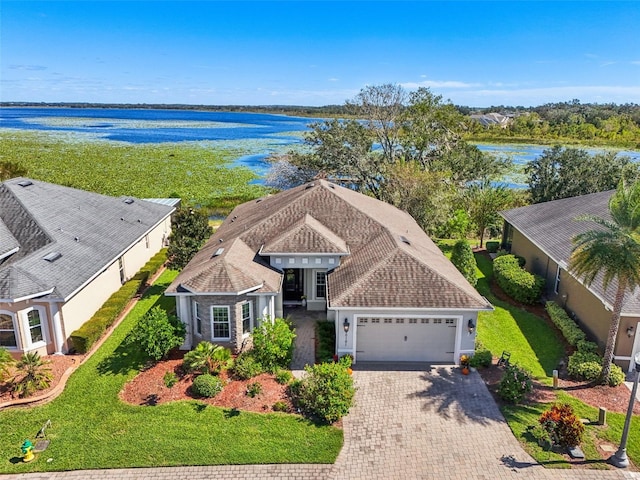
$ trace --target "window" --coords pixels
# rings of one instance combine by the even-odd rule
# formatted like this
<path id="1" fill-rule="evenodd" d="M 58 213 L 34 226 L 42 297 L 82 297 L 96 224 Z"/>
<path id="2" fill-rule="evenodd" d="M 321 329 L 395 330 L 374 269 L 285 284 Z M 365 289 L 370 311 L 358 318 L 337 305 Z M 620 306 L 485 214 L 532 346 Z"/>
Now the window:
<path id="1" fill-rule="evenodd" d="M 4 313 L 0 313 L 0 347 L 16 348 L 17 346 L 15 328 L 12 314 Z"/>
<path id="2" fill-rule="evenodd" d="M 251 332 L 252 314 L 251 302 L 246 302 L 242 304 L 242 322 L 243 334 L 248 334 Z"/>
<path id="3" fill-rule="evenodd" d="M 36 309 L 33 309 L 27 312 L 27 316 L 30 339 L 32 344 L 44 341 L 42 322 L 40 311 Z"/>
<path id="4" fill-rule="evenodd" d="M 315 276 L 315 299 L 322 299 L 326 298 L 326 271 L 316 271 Z"/>
<path id="5" fill-rule="evenodd" d="M 193 315 L 195 326 L 196 334 L 200 336 L 202 335 L 202 321 L 199 309 L 199 305 L 195 300 L 192 304 L 193 311 Z"/>
<path id="6" fill-rule="evenodd" d="M 556 277 L 555 280 L 554 293 L 558 294 L 559 293 L 559 289 L 561 278 L 561 269 L 559 265 L 557 267 Z"/>
<path id="7" fill-rule="evenodd" d="M 225 306 L 213 306 L 211 309 L 211 320 L 212 340 L 230 340 L 230 330 L 229 311 L 229 307 Z"/>

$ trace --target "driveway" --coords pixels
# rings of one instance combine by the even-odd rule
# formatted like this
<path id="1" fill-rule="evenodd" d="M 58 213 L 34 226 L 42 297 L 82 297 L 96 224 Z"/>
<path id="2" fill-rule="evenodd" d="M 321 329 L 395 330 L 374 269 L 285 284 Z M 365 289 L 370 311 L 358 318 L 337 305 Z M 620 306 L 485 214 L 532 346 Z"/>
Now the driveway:
<path id="1" fill-rule="evenodd" d="M 485 480 L 527 479 L 536 480 L 585 480 L 640 479 L 640 474 L 618 470 L 566 470 L 546 469 L 536 464 L 519 446 L 478 374 L 463 376 L 454 367 L 438 366 L 431 367 L 404 365 L 369 365 L 358 365 L 353 375 L 357 386 L 356 405 L 344 420 L 345 444 L 334 465 L 265 465 L 182 467 L 47 473 L 5 476 L 1 479 L 60 480 L 116 480 L 245 479 L 318 479 L 353 480 L 362 479 Z"/>

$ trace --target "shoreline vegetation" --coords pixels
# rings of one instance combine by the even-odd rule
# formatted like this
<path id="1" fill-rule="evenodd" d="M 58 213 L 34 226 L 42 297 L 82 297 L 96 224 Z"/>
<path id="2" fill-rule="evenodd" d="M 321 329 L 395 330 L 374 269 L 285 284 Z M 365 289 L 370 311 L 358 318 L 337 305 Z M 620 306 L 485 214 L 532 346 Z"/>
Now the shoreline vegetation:
<path id="1" fill-rule="evenodd" d="M 497 106 L 485 108 L 474 108 L 463 106 L 453 106 L 465 117 L 466 127 L 463 136 L 465 141 L 498 144 L 577 145 L 585 147 L 595 147 L 640 150 L 640 105 L 632 104 L 617 105 L 613 104 L 582 104 L 576 100 L 569 102 L 547 104 L 535 107 L 523 107 Z M 101 103 L 75 102 L 0 102 L 0 108 L 50 108 L 160 110 L 251 113 L 279 115 L 306 118 L 333 118 L 354 119 L 358 118 L 348 104 L 319 106 L 285 105 L 218 105 Z M 491 112 L 498 113 L 512 119 L 507 124 L 484 127 L 471 118 L 471 114 L 486 114 Z"/>

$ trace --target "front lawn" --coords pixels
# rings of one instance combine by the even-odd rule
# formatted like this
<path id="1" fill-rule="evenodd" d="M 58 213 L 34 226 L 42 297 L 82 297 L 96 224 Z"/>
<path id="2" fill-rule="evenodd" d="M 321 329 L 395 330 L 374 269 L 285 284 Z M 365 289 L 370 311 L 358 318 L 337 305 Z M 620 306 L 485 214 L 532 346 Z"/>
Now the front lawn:
<path id="1" fill-rule="evenodd" d="M 557 367 L 564 354 L 564 346 L 556 331 L 542 318 L 496 298 L 491 292 L 489 282 L 492 275 L 492 261 L 482 254 L 475 254 L 478 267 L 478 282 L 476 289 L 492 303 L 495 309 L 493 312 L 481 312 L 478 321 L 478 340 L 498 358 L 504 351 L 510 351 L 512 362 L 530 371 L 533 376 L 545 384 L 551 384 L 552 371 Z"/>
<path id="2" fill-rule="evenodd" d="M 51 403 L 38 408 L 0 410 L 0 473 L 16 473 L 36 471 L 187 465 L 284 463 L 334 463 L 342 444 L 342 430 L 329 426 L 319 426 L 298 416 L 277 413 L 257 414 L 212 407 L 197 401 L 186 401 L 154 406 L 132 406 L 119 401 L 118 394 L 126 382 L 134 377 L 147 361 L 134 346 L 123 344 L 123 340 L 134 325 L 155 304 L 168 309 L 173 308 L 173 299 L 161 295 L 177 273 L 167 270 L 99 350 L 72 375 L 63 394 Z M 30 464 L 19 461 L 21 443 L 27 438 L 32 439 L 48 418 L 52 424 L 47 430 L 51 445 Z"/>

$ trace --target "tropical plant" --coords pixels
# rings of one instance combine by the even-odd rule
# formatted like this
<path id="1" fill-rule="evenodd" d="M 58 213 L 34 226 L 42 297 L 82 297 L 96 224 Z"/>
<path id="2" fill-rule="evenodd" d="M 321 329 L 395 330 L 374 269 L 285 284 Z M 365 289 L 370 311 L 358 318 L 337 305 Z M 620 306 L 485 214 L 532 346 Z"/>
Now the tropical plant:
<path id="1" fill-rule="evenodd" d="M 207 341 L 202 341 L 192 350 L 185 354 L 183 364 L 187 372 L 196 372 L 201 373 L 217 374 L 230 367 L 232 362 L 231 351 L 227 348 L 212 343 Z"/>
<path id="2" fill-rule="evenodd" d="M 568 404 L 554 404 L 550 410 L 543 412 L 539 419 L 539 423 L 547 432 L 549 437 L 553 443 L 566 447 L 572 447 L 580 444 L 583 437 L 585 428 L 580 419 L 576 416 L 572 407 Z"/>
<path id="3" fill-rule="evenodd" d="M 53 375 L 50 368 L 46 366 L 51 362 L 43 360 L 37 352 L 29 352 L 22 355 L 21 359 L 16 365 L 18 372 L 12 381 L 12 388 L 13 392 L 21 397 L 27 397 L 32 395 L 35 391 L 45 389 L 49 387 L 53 379 Z"/>
<path id="4" fill-rule="evenodd" d="M 10 371 L 9 369 L 15 364 L 15 360 L 13 358 L 6 348 L 0 346 L 0 381 L 6 379 L 9 375 Z"/>
<path id="5" fill-rule="evenodd" d="M 162 307 L 157 306 L 152 309 L 145 315 L 131 332 L 128 341 L 139 345 L 142 350 L 150 357 L 155 360 L 159 360 L 165 357 L 174 348 L 180 345 L 184 342 L 186 331 L 184 324 L 174 315 L 169 315 Z"/>
<path id="6" fill-rule="evenodd" d="M 264 373 L 265 369 L 255 357 L 253 349 L 241 353 L 236 357 L 233 368 L 234 375 L 240 379 L 245 380 L 249 379 L 258 375 Z"/>
<path id="7" fill-rule="evenodd" d="M 620 317 L 626 292 L 632 291 L 640 285 L 640 182 L 628 185 L 622 180 L 609 202 L 610 220 L 591 215 L 578 218 L 578 220 L 590 221 L 598 225 L 595 229 L 576 235 L 573 240 L 573 246 L 570 261 L 570 270 L 577 276 L 582 278 L 586 286 L 590 286 L 597 278 L 601 279 L 605 291 L 615 280 L 616 290 L 604 355 L 602 362 L 601 383 L 606 384 L 609 380 L 615 345 L 620 322 Z"/>
<path id="8" fill-rule="evenodd" d="M 178 377 L 175 372 L 171 371 L 166 371 L 163 377 L 163 382 L 167 388 L 171 388 L 179 381 Z"/>
<path id="9" fill-rule="evenodd" d="M 293 353 L 294 341 L 296 335 L 290 323 L 281 318 L 276 318 L 273 322 L 265 321 L 253 332 L 253 354 L 258 362 L 268 371 L 275 371 L 278 367 L 287 368 L 291 361 Z"/>
<path id="10" fill-rule="evenodd" d="M 256 397 L 258 395 L 262 392 L 262 384 L 259 382 L 252 382 L 247 385 L 246 390 L 246 395 L 252 398 Z"/>

